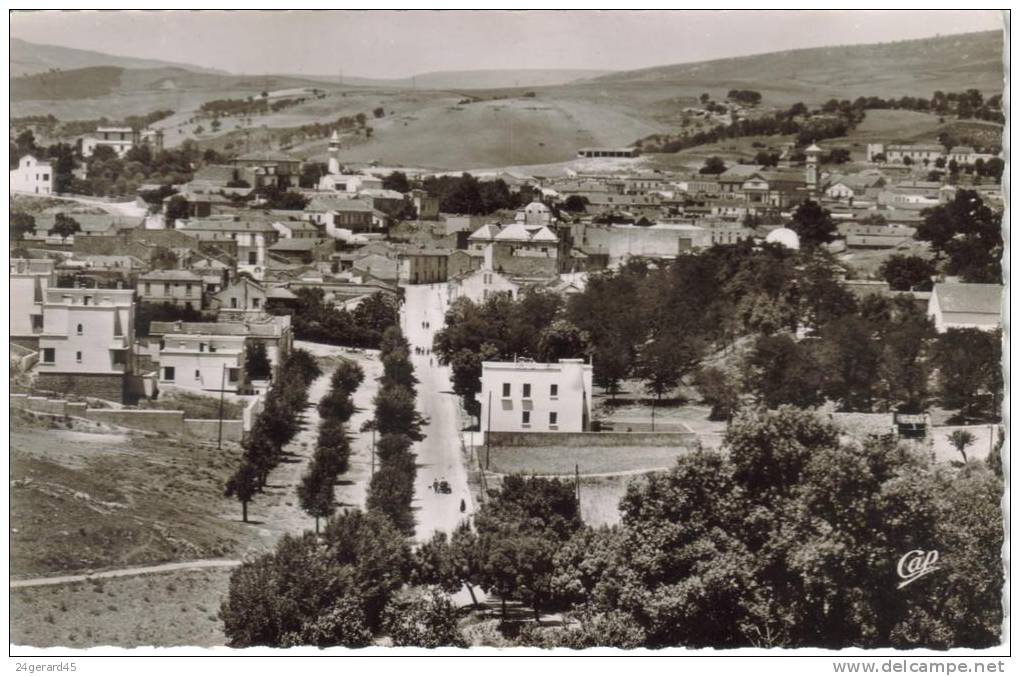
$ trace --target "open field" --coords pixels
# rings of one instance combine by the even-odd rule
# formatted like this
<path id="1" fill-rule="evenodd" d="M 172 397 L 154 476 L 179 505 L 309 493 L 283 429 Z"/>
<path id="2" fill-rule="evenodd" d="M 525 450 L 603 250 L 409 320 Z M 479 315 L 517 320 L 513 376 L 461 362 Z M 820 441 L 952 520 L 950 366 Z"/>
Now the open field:
<path id="1" fill-rule="evenodd" d="M 583 448 L 546 446 L 542 447 L 502 447 L 490 449 L 490 471 L 503 474 L 521 473 L 528 474 L 573 476 L 576 464 L 581 474 L 609 474 L 666 468 L 672 465 L 676 458 L 691 451 L 685 448 L 636 446 Z M 484 455 L 485 451 L 483 447 L 477 451 Z"/>
<path id="2" fill-rule="evenodd" d="M 218 617 L 219 605 L 228 587 L 230 571 L 226 569 L 186 571 L 40 587 L 12 589 L 10 595 L 11 631 L 11 644 L 26 646 L 81 648 L 112 645 L 126 648 L 142 646 L 191 646 L 206 647 L 223 645 L 225 640 Z"/>
<path id="3" fill-rule="evenodd" d="M 10 463 L 11 467 L 11 574 L 16 577 L 32 577 L 185 560 L 237 556 L 260 545 L 251 527 L 238 524 L 236 503 L 221 496 L 223 483 L 236 465 L 240 450 L 182 442 L 174 438 L 58 427 L 56 422 L 19 413 L 12 415 Z"/>

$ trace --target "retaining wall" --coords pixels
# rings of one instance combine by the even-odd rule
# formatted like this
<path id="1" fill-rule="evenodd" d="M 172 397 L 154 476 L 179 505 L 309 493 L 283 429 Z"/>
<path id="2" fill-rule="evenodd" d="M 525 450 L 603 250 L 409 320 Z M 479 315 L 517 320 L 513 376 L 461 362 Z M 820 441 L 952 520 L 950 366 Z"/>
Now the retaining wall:
<path id="1" fill-rule="evenodd" d="M 638 446 L 669 447 L 673 446 L 694 447 L 698 445 L 698 436 L 691 432 L 590 432 L 568 433 L 542 432 L 488 432 L 486 441 L 497 447 L 533 447 L 552 446 L 575 447 L 617 447 Z"/>

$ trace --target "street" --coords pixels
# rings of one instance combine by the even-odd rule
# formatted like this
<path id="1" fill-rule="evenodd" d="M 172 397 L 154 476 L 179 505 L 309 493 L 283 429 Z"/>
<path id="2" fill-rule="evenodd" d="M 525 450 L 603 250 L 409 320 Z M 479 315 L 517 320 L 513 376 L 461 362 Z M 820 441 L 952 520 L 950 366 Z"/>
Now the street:
<path id="1" fill-rule="evenodd" d="M 415 347 L 431 350 L 433 335 L 442 327 L 448 299 L 446 284 L 404 286 L 405 298 L 401 311 L 402 328 L 411 346 L 411 355 L 418 380 L 418 406 L 420 413 L 430 421 L 423 431 L 427 437 L 415 447 L 419 467 L 415 492 L 416 541 L 425 541 L 437 530 L 450 532 L 474 511 L 468 484 L 467 472 L 462 459 L 459 429 L 459 403 L 451 388 L 448 368 L 440 366 L 432 354 L 416 354 Z M 449 482 L 451 493 L 441 494 L 433 490 L 433 481 Z M 465 504 L 465 512 L 460 511 L 461 499 Z"/>

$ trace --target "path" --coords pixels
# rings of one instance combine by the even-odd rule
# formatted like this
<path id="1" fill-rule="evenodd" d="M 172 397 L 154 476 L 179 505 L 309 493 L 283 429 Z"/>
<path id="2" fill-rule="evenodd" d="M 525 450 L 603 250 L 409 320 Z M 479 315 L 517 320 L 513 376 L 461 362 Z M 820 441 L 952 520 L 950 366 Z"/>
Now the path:
<path id="1" fill-rule="evenodd" d="M 431 349 L 434 334 L 442 328 L 448 299 L 446 284 L 430 285 L 410 285 L 405 287 L 405 300 L 401 310 L 403 331 L 411 345 L 411 355 L 418 380 L 418 404 L 420 412 L 430 421 L 423 431 L 427 437 L 415 447 L 419 468 L 415 490 L 416 541 L 426 541 L 436 531 L 452 532 L 458 524 L 473 512 L 473 502 L 468 485 L 468 475 L 463 462 L 459 429 L 459 405 L 450 383 L 449 368 L 440 366 L 433 355 L 415 355 L 415 346 Z M 439 494 L 432 490 L 433 482 L 445 479 L 451 486 L 451 494 Z M 465 503 L 465 513 L 459 511 L 462 498 Z"/>
<path id="2" fill-rule="evenodd" d="M 56 585 L 100 579 L 134 576 L 179 571 L 240 566 L 241 561 L 225 559 L 206 559 L 147 566 L 118 569 L 86 574 L 11 580 L 9 588 L 17 588 Z"/>

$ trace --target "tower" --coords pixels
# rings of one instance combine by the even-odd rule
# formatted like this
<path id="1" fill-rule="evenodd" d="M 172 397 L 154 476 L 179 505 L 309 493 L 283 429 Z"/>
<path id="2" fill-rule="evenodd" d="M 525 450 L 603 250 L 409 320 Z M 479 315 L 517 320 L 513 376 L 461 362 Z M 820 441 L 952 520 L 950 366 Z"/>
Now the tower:
<path id="1" fill-rule="evenodd" d="M 340 142 L 338 132 L 334 129 L 329 141 L 329 150 L 328 173 L 332 175 L 337 175 L 341 173 L 339 159 Z"/>
<path id="2" fill-rule="evenodd" d="M 808 190 L 813 193 L 816 191 L 818 184 L 818 168 L 819 156 L 823 150 L 814 143 L 805 150 L 806 162 L 806 174 L 805 178 Z"/>

